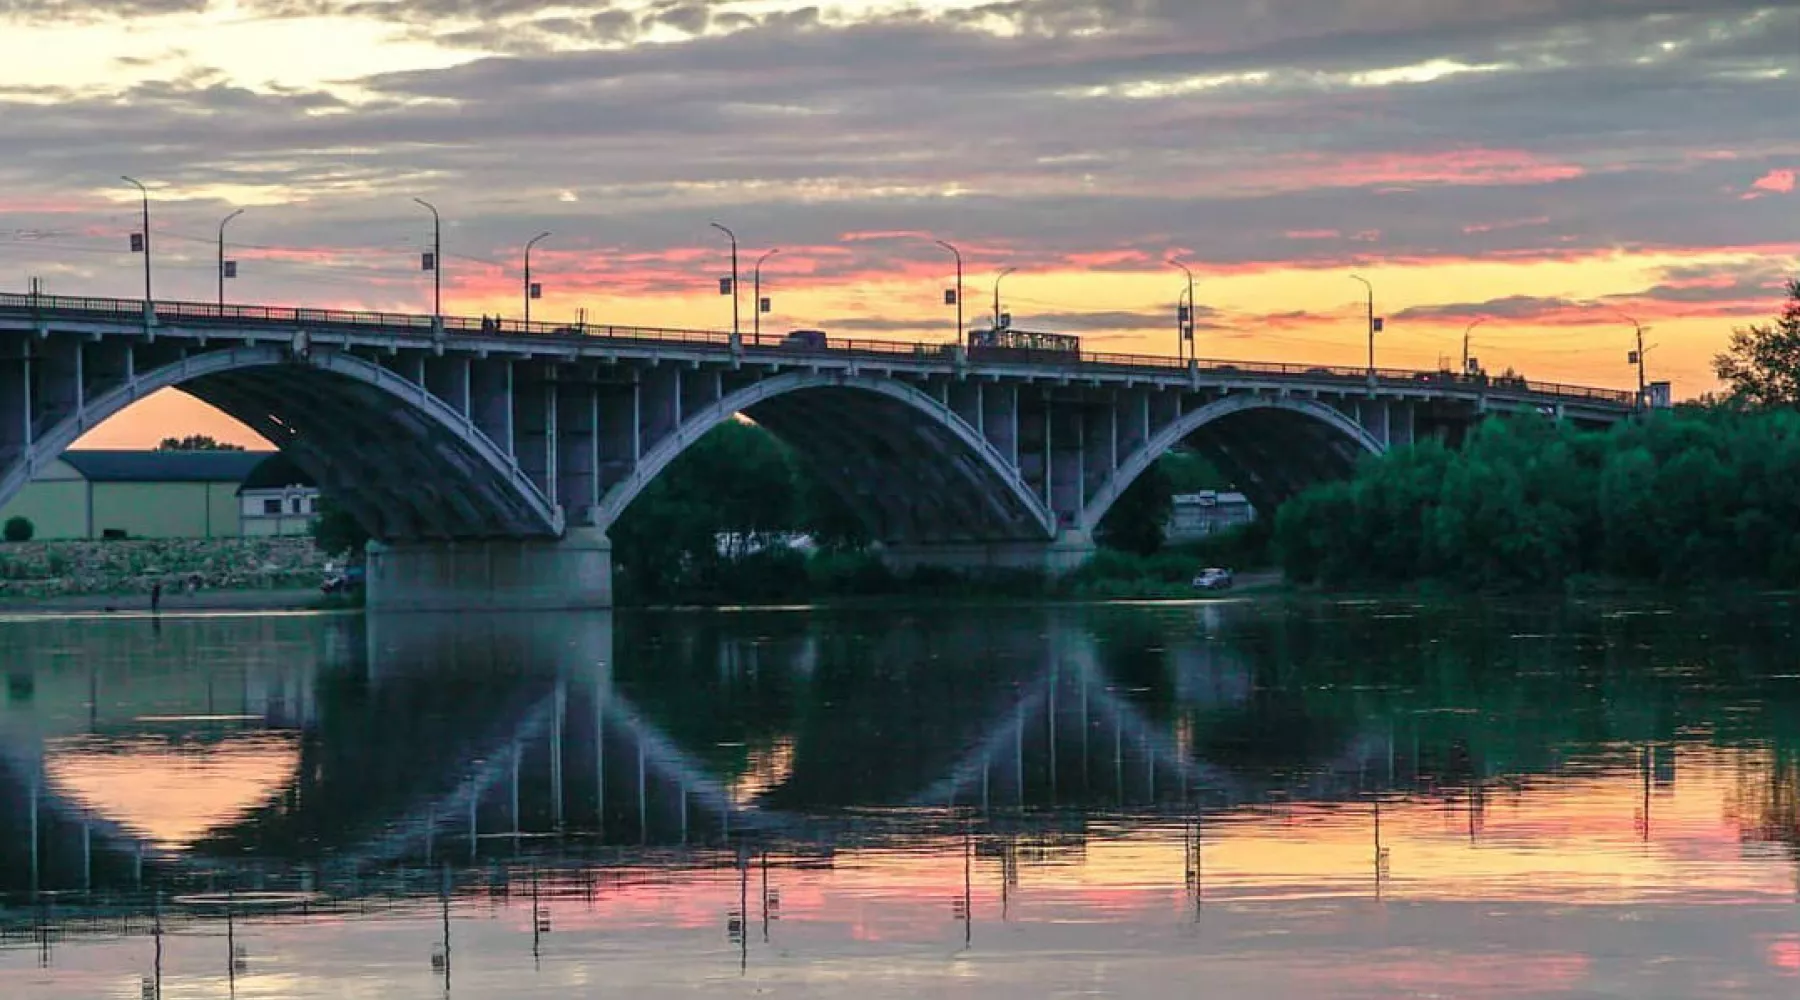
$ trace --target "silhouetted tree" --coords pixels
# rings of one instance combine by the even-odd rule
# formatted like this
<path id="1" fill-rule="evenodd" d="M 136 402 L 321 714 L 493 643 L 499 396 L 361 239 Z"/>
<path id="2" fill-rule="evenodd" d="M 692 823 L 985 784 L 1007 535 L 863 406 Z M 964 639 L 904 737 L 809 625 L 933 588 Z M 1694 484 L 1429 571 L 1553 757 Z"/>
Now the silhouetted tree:
<path id="1" fill-rule="evenodd" d="M 1733 331 L 1727 350 L 1714 357 L 1714 371 L 1737 397 L 1756 407 L 1800 407 L 1800 278 L 1787 283 L 1787 300 L 1783 311 L 1772 324 L 1754 325 Z"/>
<path id="2" fill-rule="evenodd" d="M 311 537 L 321 551 L 334 554 L 348 554 L 351 559 L 360 561 L 370 536 L 366 529 L 346 510 L 326 496 L 317 498 L 316 509 L 317 514 L 311 526 Z"/>
<path id="3" fill-rule="evenodd" d="M 35 531 L 34 524 L 28 518 L 21 516 L 14 516 L 7 519 L 2 530 L 5 541 L 14 543 L 30 541 L 34 537 Z"/>
<path id="4" fill-rule="evenodd" d="M 1103 546 L 1149 556 L 1160 550 L 1165 540 L 1165 532 L 1173 510 L 1173 484 L 1162 462 L 1151 465 L 1132 482 L 1109 509 L 1098 527 L 1096 541 Z"/>
<path id="5" fill-rule="evenodd" d="M 161 451 L 241 451 L 245 450 L 242 446 L 225 442 L 221 442 L 208 435 L 192 434 L 181 438 L 171 437 L 164 438 L 159 444 L 156 450 Z"/>

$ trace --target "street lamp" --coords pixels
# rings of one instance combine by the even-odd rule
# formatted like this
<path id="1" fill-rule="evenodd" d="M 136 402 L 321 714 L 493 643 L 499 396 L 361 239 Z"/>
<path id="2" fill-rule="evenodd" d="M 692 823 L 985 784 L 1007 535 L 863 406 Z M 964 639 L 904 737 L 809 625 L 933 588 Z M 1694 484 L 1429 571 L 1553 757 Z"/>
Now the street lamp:
<path id="1" fill-rule="evenodd" d="M 1193 274 L 1190 268 L 1178 261 L 1169 260 L 1170 265 L 1181 270 L 1187 277 L 1186 300 L 1185 312 L 1178 303 L 1178 358 L 1183 356 L 1183 344 L 1187 345 L 1187 354 L 1193 354 L 1193 339 L 1196 307 Z"/>
<path id="2" fill-rule="evenodd" d="M 1462 345 L 1462 375 L 1470 375 L 1470 334 L 1473 329 L 1486 321 L 1487 317 L 1481 317 L 1468 324 L 1464 330 Z"/>
<path id="3" fill-rule="evenodd" d="M 1368 377 L 1372 386 L 1375 379 L 1375 334 L 1382 330 L 1382 321 L 1375 316 L 1373 306 L 1373 290 L 1372 285 L 1368 280 L 1357 275 L 1350 275 L 1351 279 L 1363 284 L 1367 290 L 1368 363 Z"/>
<path id="4" fill-rule="evenodd" d="M 153 298 L 152 293 L 151 253 L 148 190 L 140 181 L 129 176 L 121 175 L 121 179 L 137 187 L 142 195 L 142 229 L 139 239 L 135 241 L 138 245 L 133 248 L 142 252 L 144 256 L 144 296 L 147 322 L 151 314 Z"/>
<path id="5" fill-rule="evenodd" d="M 422 256 L 422 269 L 434 272 L 434 324 L 441 326 L 442 319 L 441 296 L 441 219 L 435 205 L 415 196 L 414 201 L 431 212 L 434 224 L 433 251 Z"/>
<path id="6" fill-rule="evenodd" d="M 222 311 L 225 303 L 225 282 L 228 277 L 235 277 L 236 261 L 228 262 L 225 257 L 225 231 L 228 223 L 245 212 L 243 208 L 230 213 L 220 222 L 218 231 L 217 260 L 218 305 Z"/>
<path id="7" fill-rule="evenodd" d="M 1645 350 L 1643 342 L 1643 329 L 1641 324 L 1631 316 L 1621 312 L 1616 314 L 1634 326 L 1636 341 L 1636 349 L 1628 354 L 1628 363 L 1637 365 L 1638 379 L 1637 407 L 1643 407 L 1646 389 L 1645 356 Z"/>
<path id="8" fill-rule="evenodd" d="M 763 264 L 768 258 L 781 252 L 779 248 L 772 248 L 761 255 L 755 263 L 753 270 L 753 308 L 754 312 L 753 327 L 753 343 L 760 345 L 760 316 L 766 310 L 765 301 L 760 293 L 760 271 Z"/>
<path id="9" fill-rule="evenodd" d="M 954 304 L 957 308 L 957 344 L 963 343 L 964 331 L 963 298 L 961 294 L 963 286 L 963 258 L 958 248 L 946 241 L 936 239 L 935 243 L 952 253 L 956 262 L 956 284 L 954 290 L 947 290 L 945 296 L 946 304 Z"/>
<path id="10" fill-rule="evenodd" d="M 540 241 L 552 235 L 549 231 L 545 231 L 532 238 L 525 246 L 524 253 L 524 316 L 527 332 L 529 332 L 532 300 L 541 296 L 541 288 L 532 284 L 531 277 L 531 249 Z"/>
<path id="11" fill-rule="evenodd" d="M 730 229 L 716 222 L 711 222 L 711 226 L 726 234 L 731 244 L 732 273 L 729 284 L 729 289 L 721 288 L 721 294 L 730 294 L 733 299 L 733 325 L 732 330 L 734 337 L 740 336 L 738 281 L 738 245 L 736 236 Z"/>
<path id="12" fill-rule="evenodd" d="M 993 328 L 998 331 L 1002 325 L 1002 317 L 1000 299 L 1000 283 L 1008 275 L 1016 271 L 1017 267 L 1008 267 L 1001 271 L 995 279 L 993 290 Z"/>

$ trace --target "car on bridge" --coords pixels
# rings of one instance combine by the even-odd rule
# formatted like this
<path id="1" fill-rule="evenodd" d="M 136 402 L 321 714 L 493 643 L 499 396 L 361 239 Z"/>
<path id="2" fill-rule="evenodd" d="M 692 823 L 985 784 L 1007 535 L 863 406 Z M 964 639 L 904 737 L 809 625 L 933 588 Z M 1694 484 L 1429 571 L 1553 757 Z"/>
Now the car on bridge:
<path id="1" fill-rule="evenodd" d="M 782 348 L 795 348 L 813 350 L 823 350 L 828 348 L 828 339 L 825 331 L 812 329 L 799 329 L 788 332 L 780 343 Z"/>

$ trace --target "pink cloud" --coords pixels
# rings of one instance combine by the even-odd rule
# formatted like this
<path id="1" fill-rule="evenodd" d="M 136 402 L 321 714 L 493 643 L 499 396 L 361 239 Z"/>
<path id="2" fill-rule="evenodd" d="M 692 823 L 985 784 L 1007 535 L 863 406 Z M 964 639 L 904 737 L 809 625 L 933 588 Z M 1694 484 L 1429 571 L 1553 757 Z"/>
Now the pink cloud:
<path id="1" fill-rule="evenodd" d="M 1537 216 L 1529 218 L 1502 221 L 1491 223 L 1465 225 L 1462 229 L 1462 233 L 1471 235 L 1513 229 L 1549 225 L 1549 216 Z"/>
<path id="2" fill-rule="evenodd" d="M 1751 185 L 1753 194 L 1747 197 L 1757 197 L 1761 194 L 1791 194 L 1796 188 L 1796 173 L 1793 169 L 1772 170 Z"/>
<path id="3" fill-rule="evenodd" d="M 1291 230 L 1284 233 L 1286 238 L 1296 240 L 1325 240 L 1341 238 L 1341 233 L 1335 229 L 1315 229 L 1313 230 Z"/>
<path id="4" fill-rule="evenodd" d="M 1407 187 L 1419 185 L 1473 186 L 1547 184 L 1584 177 L 1587 172 L 1579 165 L 1547 161 L 1522 150 L 1478 148 L 1416 153 L 1394 153 L 1343 159 L 1314 154 L 1290 157 L 1281 167 L 1263 174 L 1277 181 L 1323 187 Z"/>

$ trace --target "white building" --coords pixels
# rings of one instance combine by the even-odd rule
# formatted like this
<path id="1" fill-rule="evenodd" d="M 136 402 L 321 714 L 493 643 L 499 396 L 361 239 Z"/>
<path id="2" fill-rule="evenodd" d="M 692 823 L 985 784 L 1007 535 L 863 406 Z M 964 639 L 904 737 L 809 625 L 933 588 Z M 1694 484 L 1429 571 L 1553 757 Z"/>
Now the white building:
<path id="1" fill-rule="evenodd" d="M 245 479 L 238 491 L 243 536 L 297 535 L 308 533 L 318 513 L 319 490 L 303 472 L 283 455 L 276 453 L 255 467 Z"/>
<path id="2" fill-rule="evenodd" d="M 1176 543 L 1195 540 L 1254 521 L 1257 514 L 1245 495 L 1239 492 L 1208 491 L 1187 494 L 1176 494 L 1173 498 L 1173 508 L 1166 534 L 1168 541 Z"/>

